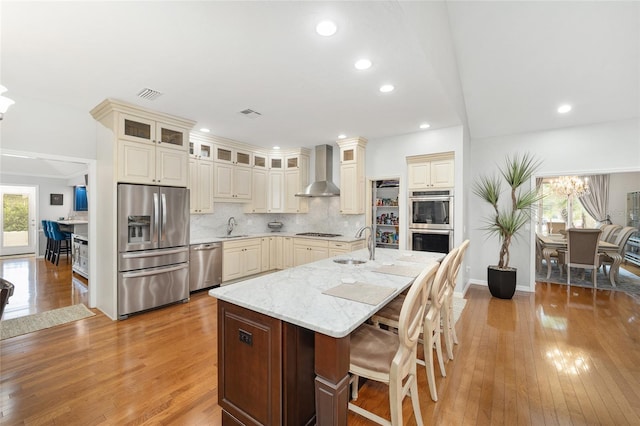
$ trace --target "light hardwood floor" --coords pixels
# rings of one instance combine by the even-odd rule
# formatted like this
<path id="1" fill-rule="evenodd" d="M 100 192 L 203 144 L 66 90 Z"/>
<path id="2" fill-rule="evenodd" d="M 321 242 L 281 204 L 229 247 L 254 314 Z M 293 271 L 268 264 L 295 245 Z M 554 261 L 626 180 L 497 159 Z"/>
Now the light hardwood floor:
<path id="1" fill-rule="evenodd" d="M 446 364 L 447 378 L 440 378 L 436 370 L 439 402 L 433 403 L 429 398 L 424 371 L 419 371 L 420 403 L 425 424 L 460 425 L 566 425 L 573 424 L 640 425 L 640 300 L 623 293 L 539 283 L 535 294 L 518 293 L 511 301 L 492 299 L 485 287 L 472 286 L 467 294 L 467 306 L 456 326 L 461 344 L 455 348 L 455 360 Z M 216 301 L 204 292 L 193 295 L 189 303 L 175 305 L 115 322 L 96 311 L 97 316 L 53 328 L 0 341 L 0 424 L 83 425 L 131 425 L 135 424 L 218 425 L 222 416 L 217 402 Z M 54 271 L 40 259 L 26 264 L 33 265 L 37 291 L 57 294 L 44 310 L 81 301 L 81 293 L 70 280 L 69 266 L 62 264 Z M 389 414 L 386 386 L 368 382 L 362 388 L 357 402 L 385 417 Z M 409 400 L 404 401 L 405 424 L 415 425 Z M 373 423 L 350 413 L 349 425 L 369 425 Z M 9 261 L 2 261 L 2 270 L 6 272 Z"/>

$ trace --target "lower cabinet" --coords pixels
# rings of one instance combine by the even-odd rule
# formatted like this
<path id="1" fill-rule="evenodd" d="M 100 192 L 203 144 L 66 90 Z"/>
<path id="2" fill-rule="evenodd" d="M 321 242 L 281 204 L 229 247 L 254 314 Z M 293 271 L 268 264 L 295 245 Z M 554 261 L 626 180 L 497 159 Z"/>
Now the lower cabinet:
<path id="1" fill-rule="evenodd" d="M 223 425 L 306 425 L 315 424 L 315 375 L 314 332 L 224 301 L 218 299 L 218 403 L 223 410 Z"/>
<path id="2" fill-rule="evenodd" d="M 299 238 L 295 238 L 293 244 L 293 251 L 294 267 L 319 260 L 325 259 L 329 257 L 329 242 L 325 240 L 319 240 Z"/>
<path id="3" fill-rule="evenodd" d="M 357 250 L 365 248 L 365 244 L 364 241 L 359 241 L 350 243 L 346 242 L 341 242 L 329 241 L 329 257 L 332 257 L 348 253 Z"/>
<path id="4" fill-rule="evenodd" d="M 259 273 L 262 271 L 262 243 L 260 238 L 253 238 L 243 240 L 223 243 L 223 261 L 222 282 L 228 281 Z"/>
<path id="5" fill-rule="evenodd" d="M 285 269 L 343 254 L 356 250 L 364 248 L 364 241 L 348 242 L 343 242 L 304 238 L 277 236 L 260 237 L 223 242 L 223 262 L 222 279 L 223 283 L 259 273 L 281 269 Z"/>

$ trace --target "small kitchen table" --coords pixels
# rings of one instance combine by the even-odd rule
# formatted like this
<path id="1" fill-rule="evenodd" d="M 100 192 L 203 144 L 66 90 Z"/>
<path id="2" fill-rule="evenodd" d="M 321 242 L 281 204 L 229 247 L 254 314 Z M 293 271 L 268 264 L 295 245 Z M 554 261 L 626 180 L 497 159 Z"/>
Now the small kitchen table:
<path id="1" fill-rule="evenodd" d="M 445 256 L 440 253 L 417 252 L 389 249 L 377 249 L 376 260 L 357 265 L 336 263 L 330 258 L 214 289 L 208 293 L 218 299 L 218 353 L 219 403 L 223 409 L 223 425 L 258 424 L 346 425 L 349 394 L 349 357 L 350 333 L 362 324 L 412 283 L 417 273 L 412 276 L 400 275 L 409 271 L 417 271 L 433 265 Z M 322 293 L 343 283 L 352 281 L 384 287 L 388 295 L 376 306 Z M 368 259 L 368 250 L 362 249 L 337 258 Z"/>
<path id="2" fill-rule="evenodd" d="M 550 234 L 546 235 L 542 234 L 537 234 L 536 236 L 542 250 L 542 256 L 545 260 L 547 264 L 547 274 L 546 278 L 549 279 L 551 274 L 551 254 L 558 249 L 567 249 L 567 241 L 565 236 L 561 234 Z M 622 261 L 622 256 L 620 255 L 618 245 L 604 241 L 599 241 L 598 246 L 598 252 L 605 253 L 613 259 L 613 261 L 609 273 L 610 284 L 614 287 L 616 286 L 615 280 L 617 277 L 619 271 L 619 267 Z"/>

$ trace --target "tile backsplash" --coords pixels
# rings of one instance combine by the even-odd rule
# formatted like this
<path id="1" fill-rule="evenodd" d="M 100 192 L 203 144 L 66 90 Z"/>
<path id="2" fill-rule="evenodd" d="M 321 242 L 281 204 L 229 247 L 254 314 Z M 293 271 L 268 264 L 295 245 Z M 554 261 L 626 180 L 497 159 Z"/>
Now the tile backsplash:
<path id="1" fill-rule="evenodd" d="M 250 214 L 243 211 L 244 207 L 243 203 L 214 203 L 214 213 L 202 215 L 191 215 L 190 226 L 191 239 L 221 236 L 225 235 L 229 218 L 234 217 L 238 225 L 233 232 L 237 234 L 249 234 L 271 232 L 267 225 L 270 221 L 279 221 L 283 223 L 282 231 L 287 233 L 310 232 L 337 233 L 345 235 L 355 234 L 358 228 L 364 225 L 365 215 L 340 215 L 340 197 L 309 198 L 309 213 L 303 214 Z"/>

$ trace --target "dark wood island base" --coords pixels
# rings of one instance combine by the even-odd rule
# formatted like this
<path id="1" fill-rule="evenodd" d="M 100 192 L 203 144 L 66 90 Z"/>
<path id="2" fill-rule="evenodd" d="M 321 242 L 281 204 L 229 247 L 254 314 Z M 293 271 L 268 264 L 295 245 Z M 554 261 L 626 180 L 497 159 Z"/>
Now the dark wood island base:
<path id="1" fill-rule="evenodd" d="M 218 335 L 219 405 L 223 408 L 222 421 L 224 425 L 347 425 L 349 337 L 336 339 L 218 299 Z"/>

